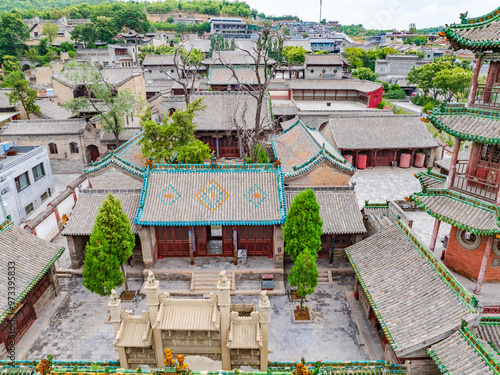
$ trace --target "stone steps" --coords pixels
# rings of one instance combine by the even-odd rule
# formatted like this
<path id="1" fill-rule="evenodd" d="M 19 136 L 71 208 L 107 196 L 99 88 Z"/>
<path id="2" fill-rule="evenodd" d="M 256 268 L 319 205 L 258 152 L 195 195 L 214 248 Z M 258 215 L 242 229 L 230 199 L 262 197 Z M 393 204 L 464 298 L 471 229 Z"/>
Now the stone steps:
<path id="1" fill-rule="evenodd" d="M 191 281 L 190 292 L 201 292 L 199 291 L 207 292 L 215 292 L 217 289 L 217 284 L 219 280 L 219 272 L 208 272 L 200 273 L 192 272 Z M 235 273 L 229 271 L 225 273 L 227 277 L 231 282 L 231 291 L 235 291 Z"/>
<path id="2" fill-rule="evenodd" d="M 318 271 L 319 276 L 318 277 L 318 283 L 332 283 L 332 271 L 329 269 L 323 268 L 319 268 Z"/>

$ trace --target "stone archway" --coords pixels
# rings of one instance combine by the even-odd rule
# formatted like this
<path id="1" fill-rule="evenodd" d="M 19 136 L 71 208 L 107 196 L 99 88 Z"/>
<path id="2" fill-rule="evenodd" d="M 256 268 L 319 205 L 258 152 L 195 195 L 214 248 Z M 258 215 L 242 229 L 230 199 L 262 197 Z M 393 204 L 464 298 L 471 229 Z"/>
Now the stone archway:
<path id="1" fill-rule="evenodd" d="M 86 148 L 86 155 L 87 163 L 89 164 L 96 161 L 100 155 L 100 153 L 98 147 L 94 145 L 88 145 Z"/>

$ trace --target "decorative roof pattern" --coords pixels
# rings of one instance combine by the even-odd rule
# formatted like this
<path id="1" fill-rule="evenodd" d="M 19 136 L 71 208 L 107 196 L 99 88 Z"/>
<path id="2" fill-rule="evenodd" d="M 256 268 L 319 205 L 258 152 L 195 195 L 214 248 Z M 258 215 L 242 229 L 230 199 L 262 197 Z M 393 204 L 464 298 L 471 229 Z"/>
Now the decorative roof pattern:
<path id="1" fill-rule="evenodd" d="M 141 194 L 140 191 L 116 190 L 103 190 L 90 189 L 81 191 L 72 214 L 63 232 L 64 236 L 88 236 L 92 233 L 96 217 L 101 206 L 109 191 L 121 201 L 122 207 L 124 211 L 129 219 L 131 225 L 131 229 L 134 234 L 138 234 L 138 228 L 134 223 L 134 219 L 137 213 Z"/>
<path id="2" fill-rule="evenodd" d="M 353 174 L 356 169 L 350 164 L 346 160 L 328 141 L 321 133 L 303 123 L 299 118 L 293 126 L 289 127 L 279 135 L 272 137 L 271 141 L 275 157 L 281 161 L 282 168 L 286 177 L 293 177 L 304 173 L 320 162 L 325 160 L 341 171 Z"/>
<path id="3" fill-rule="evenodd" d="M 410 197 L 419 207 L 435 218 L 445 222 L 451 225 L 475 234 L 482 235 L 495 235 L 500 233 L 500 209 L 494 205 L 461 194 L 450 190 L 428 189 L 428 190 L 413 194 Z"/>
<path id="4" fill-rule="evenodd" d="M 466 18 L 467 13 L 461 16 L 461 24 L 453 24 L 446 28 L 440 35 L 446 36 L 455 50 L 466 49 L 476 52 L 481 51 L 500 51 L 500 8 L 480 17 L 470 18 Z"/>
<path id="5" fill-rule="evenodd" d="M 274 225 L 284 223 L 286 215 L 286 208 L 282 170 L 270 164 L 250 164 L 218 165 L 214 163 L 210 165 L 154 165 L 152 169 L 147 168 L 140 204 L 135 223 L 143 225 L 178 226 L 207 225 Z"/>
<path id="6" fill-rule="evenodd" d="M 16 226 L 10 222 L 4 222 L 0 227 L 0 269 L 5 271 L 5 275 L 7 275 L 7 271 L 12 267 L 12 263 L 15 263 L 16 298 L 13 304 L 8 303 L 10 297 L 7 277 L 3 277 L 0 281 L 0 323 L 8 316 L 11 311 L 15 309 L 22 300 L 46 273 L 61 255 L 65 249 L 55 244 L 46 241 Z"/>
<path id="7" fill-rule="evenodd" d="M 84 174 L 89 174 L 97 171 L 107 166 L 112 163 L 129 172 L 141 177 L 144 175 L 145 165 L 147 164 L 147 160 L 143 157 L 141 147 L 137 144 L 142 136 L 142 131 L 115 150 L 111 150 L 109 154 L 96 162 L 92 162 L 89 167 L 84 170 Z"/>
<path id="8" fill-rule="evenodd" d="M 403 357 L 442 339 L 442 335 L 452 331 L 459 327 L 463 319 L 469 320 L 475 317 L 477 301 L 472 297 L 434 256 L 415 236 L 408 228 L 399 221 L 396 224 L 346 249 L 346 253 L 387 339 L 398 357 Z M 399 303 L 394 303 L 396 297 Z"/>
<path id="9" fill-rule="evenodd" d="M 435 127 L 453 136 L 464 140 L 490 144 L 500 144 L 500 112 L 487 110 L 476 108 L 460 106 L 450 106 L 446 107 L 435 107 L 427 118 Z"/>
<path id="10" fill-rule="evenodd" d="M 419 181 L 422 187 L 422 190 L 425 191 L 428 189 L 446 189 L 446 180 L 447 176 L 431 171 L 432 167 L 431 167 L 425 172 L 420 172 L 414 175 Z"/>
<path id="11" fill-rule="evenodd" d="M 320 207 L 320 215 L 323 221 L 323 225 L 322 230 L 324 234 L 355 234 L 367 232 L 363 222 L 363 217 L 359 208 L 354 190 L 333 188 L 318 188 L 312 187 L 318 203 Z M 296 195 L 305 188 L 285 188 L 287 207 L 289 207 Z"/>
<path id="12" fill-rule="evenodd" d="M 329 122 L 331 133 L 337 148 L 343 150 L 390 149 L 405 149 L 436 148 L 438 145 L 423 123 L 419 120 L 419 116 L 415 115 L 383 116 L 366 114 L 366 116 L 355 116 L 331 117 Z"/>
<path id="13" fill-rule="evenodd" d="M 443 374 L 464 375 L 478 374 L 485 375 L 500 375 L 500 363 L 490 351 L 491 348 L 485 347 L 481 342 L 464 324 L 464 327 L 445 340 L 432 346 L 428 351 L 429 354 Z"/>

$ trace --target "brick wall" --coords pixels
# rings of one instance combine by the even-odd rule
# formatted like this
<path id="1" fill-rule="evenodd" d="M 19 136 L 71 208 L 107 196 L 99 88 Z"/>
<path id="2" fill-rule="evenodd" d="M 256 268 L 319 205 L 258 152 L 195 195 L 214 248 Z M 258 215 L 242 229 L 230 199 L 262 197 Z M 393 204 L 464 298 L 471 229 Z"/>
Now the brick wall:
<path id="1" fill-rule="evenodd" d="M 331 167 L 324 162 L 317 167 L 305 174 L 297 178 L 287 179 L 286 183 L 292 186 L 343 186 L 348 184 L 351 178 L 351 174 L 336 172 L 338 171 Z"/>
<path id="2" fill-rule="evenodd" d="M 456 239 L 457 228 L 453 227 L 450 232 L 450 236 L 445 258 L 445 265 L 453 271 L 470 279 L 476 280 L 478 276 L 482 261 L 487 241 L 487 236 L 482 236 L 480 246 L 474 250 L 469 250 L 462 248 Z M 491 267 L 491 264 L 494 259 L 500 258 L 491 251 L 486 270 L 484 280 L 485 282 L 500 281 L 500 267 Z"/>
<path id="3" fill-rule="evenodd" d="M 126 348 L 126 352 L 129 365 L 131 369 L 136 369 L 140 366 L 148 365 L 152 368 L 156 368 L 157 366 L 156 362 L 156 358 L 154 350 L 151 345 L 150 347 L 142 348 L 130 347 Z"/>

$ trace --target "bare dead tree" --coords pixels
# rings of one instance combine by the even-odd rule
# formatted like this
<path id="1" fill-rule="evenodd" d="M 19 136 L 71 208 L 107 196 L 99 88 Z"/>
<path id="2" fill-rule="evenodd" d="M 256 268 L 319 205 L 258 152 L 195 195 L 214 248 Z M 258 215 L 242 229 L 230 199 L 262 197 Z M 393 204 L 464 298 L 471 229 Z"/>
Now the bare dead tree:
<path id="1" fill-rule="evenodd" d="M 239 101 L 231 115 L 228 115 L 228 120 L 230 125 L 230 129 L 227 133 L 228 138 L 238 146 L 238 148 L 249 154 L 247 155 L 252 163 L 257 163 L 261 152 L 265 147 L 271 136 L 274 135 L 275 131 L 272 120 L 267 116 L 267 112 L 260 120 L 259 127 L 261 133 L 256 133 L 254 127 L 247 122 L 247 115 L 249 109 L 246 101 Z"/>
<path id="2" fill-rule="evenodd" d="M 176 47 L 173 56 L 174 73 L 173 75 L 164 68 L 159 70 L 177 83 L 182 87 L 186 107 L 190 104 L 191 98 L 200 69 L 203 67 L 202 61 L 204 56 L 201 50 L 193 48 L 188 51 L 182 47 Z"/>
<path id="3" fill-rule="evenodd" d="M 263 104 L 267 96 L 268 88 L 272 78 L 274 77 L 282 51 L 285 37 L 279 30 L 275 31 L 266 28 L 259 32 L 259 36 L 254 45 L 250 50 L 236 47 L 236 50 L 241 51 L 243 55 L 248 56 L 251 62 L 250 66 L 255 76 L 255 82 L 244 82 L 238 74 L 238 69 L 229 61 L 225 61 L 219 51 L 219 58 L 224 66 L 230 69 L 233 77 L 241 90 L 248 92 L 257 102 L 254 127 L 254 132 L 257 137 L 262 135 L 261 120 Z"/>

